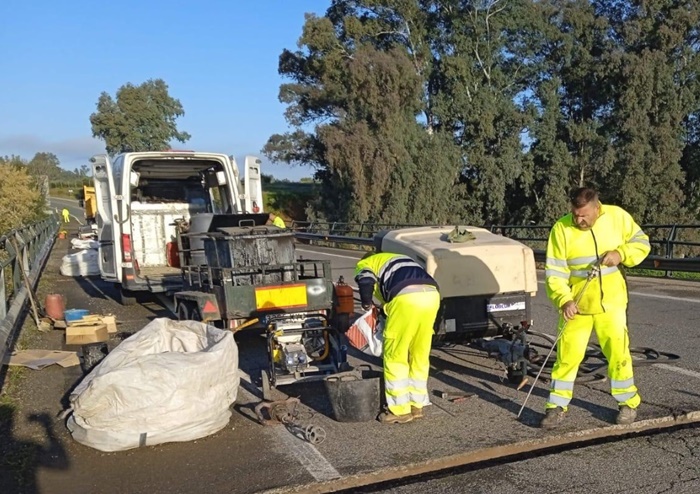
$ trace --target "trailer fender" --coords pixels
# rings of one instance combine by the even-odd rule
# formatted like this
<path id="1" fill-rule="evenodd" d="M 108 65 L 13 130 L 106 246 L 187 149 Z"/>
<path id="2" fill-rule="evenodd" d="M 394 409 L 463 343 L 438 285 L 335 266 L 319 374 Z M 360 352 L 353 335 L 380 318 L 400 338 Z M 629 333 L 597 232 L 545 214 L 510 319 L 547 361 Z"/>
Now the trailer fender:
<path id="1" fill-rule="evenodd" d="M 191 291 L 188 292 L 179 292 L 174 295 L 176 308 L 181 303 L 187 303 L 196 304 L 203 322 L 222 320 L 220 308 L 215 295 L 210 293 Z"/>

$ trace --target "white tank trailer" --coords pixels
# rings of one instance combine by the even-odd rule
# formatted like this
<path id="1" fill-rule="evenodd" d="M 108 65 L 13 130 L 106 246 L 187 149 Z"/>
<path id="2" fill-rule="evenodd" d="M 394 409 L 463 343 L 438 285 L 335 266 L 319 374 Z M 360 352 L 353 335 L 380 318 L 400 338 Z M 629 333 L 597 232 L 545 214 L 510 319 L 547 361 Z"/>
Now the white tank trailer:
<path id="1" fill-rule="evenodd" d="M 528 360 L 536 355 L 527 345 L 526 334 L 531 325 L 531 302 L 537 291 L 536 267 L 533 250 L 522 243 L 493 233 L 485 229 L 471 226 L 443 226 L 439 227 L 422 227 L 383 231 L 375 236 L 376 251 L 404 254 L 421 264 L 438 283 L 442 301 L 436 324 L 436 340 L 471 344 L 488 352 L 505 365 L 509 379 L 515 383 L 522 382 L 527 373 Z"/>

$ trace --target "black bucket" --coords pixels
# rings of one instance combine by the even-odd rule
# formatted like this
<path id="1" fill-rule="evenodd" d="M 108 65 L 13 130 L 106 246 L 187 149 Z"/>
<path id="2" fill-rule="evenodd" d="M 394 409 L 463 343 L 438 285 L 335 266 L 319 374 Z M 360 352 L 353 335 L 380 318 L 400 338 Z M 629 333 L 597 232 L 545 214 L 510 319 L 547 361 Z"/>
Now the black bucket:
<path id="1" fill-rule="evenodd" d="M 375 420 L 380 410 L 381 398 L 382 372 L 378 371 L 356 369 L 351 371 L 339 373 L 325 378 L 324 383 L 333 411 L 335 420 L 342 422 L 365 422 Z"/>

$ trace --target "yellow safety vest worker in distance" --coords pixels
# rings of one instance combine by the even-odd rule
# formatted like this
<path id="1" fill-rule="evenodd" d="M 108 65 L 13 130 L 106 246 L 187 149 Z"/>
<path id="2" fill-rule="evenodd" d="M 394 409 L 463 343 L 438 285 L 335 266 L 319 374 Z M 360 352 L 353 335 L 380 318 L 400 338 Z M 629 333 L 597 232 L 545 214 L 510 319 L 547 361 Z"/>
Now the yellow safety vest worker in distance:
<path id="1" fill-rule="evenodd" d="M 650 251 L 649 239 L 629 213 L 617 206 L 601 204 L 599 216 L 592 229 L 582 231 L 575 224 L 571 213 L 559 219 L 551 229 L 547 248 L 545 270 L 547 295 L 557 309 L 576 298 L 583 287 L 589 271 L 606 252 L 615 250 L 620 253 L 622 265 L 629 267 L 635 266 L 644 260 Z M 592 315 L 602 313 L 609 309 L 626 307 L 628 302 L 627 287 L 623 274 L 618 267 L 601 266 L 600 276 L 592 280 L 578 303 L 579 313 Z"/>

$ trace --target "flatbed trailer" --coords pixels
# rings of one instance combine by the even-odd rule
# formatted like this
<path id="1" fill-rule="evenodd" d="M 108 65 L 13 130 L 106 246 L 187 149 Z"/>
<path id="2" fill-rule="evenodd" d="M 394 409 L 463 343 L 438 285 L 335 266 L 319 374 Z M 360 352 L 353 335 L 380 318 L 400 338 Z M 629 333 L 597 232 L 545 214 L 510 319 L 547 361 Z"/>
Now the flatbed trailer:
<path id="1" fill-rule="evenodd" d="M 187 224 L 179 223 L 177 241 L 184 289 L 174 294 L 178 318 L 204 321 L 236 332 L 244 329 L 264 331 L 267 341 L 268 366 L 262 373 L 263 397 L 270 400 L 270 390 L 276 386 L 319 379 L 348 368 L 346 336 L 337 327 L 331 266 L 328 260 L 296 260 L 292 232 L 277 227 L 259 224 L 263 218 L 241 218 L 243 226 L 220 226 L 213 231 L 191 232 Z M 229 223 L 235 223 L 237 215 L 231 215 Z"/>

